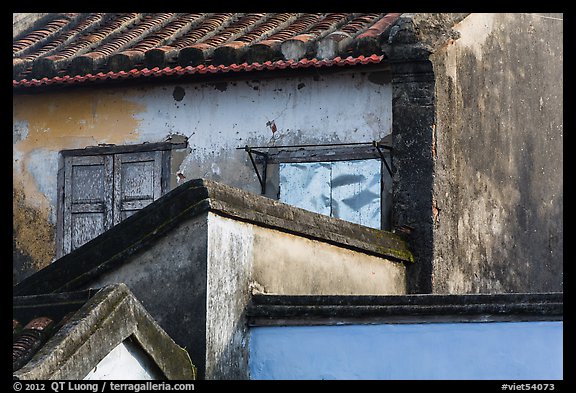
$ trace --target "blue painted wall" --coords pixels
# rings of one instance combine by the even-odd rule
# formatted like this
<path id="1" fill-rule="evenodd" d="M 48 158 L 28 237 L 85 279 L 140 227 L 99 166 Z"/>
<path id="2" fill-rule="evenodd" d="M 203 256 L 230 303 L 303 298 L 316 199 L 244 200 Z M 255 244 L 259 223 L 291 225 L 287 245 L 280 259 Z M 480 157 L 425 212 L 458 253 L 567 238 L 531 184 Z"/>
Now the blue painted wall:
<path id="1" fill-rule="evenodd" d="M 563 322 L 509 322 L 356 325 L 276 327 L 251 327 L 249 367 L 252 379 L 398 379 L 402 380 L 427 379 L 563 379 Z"/>

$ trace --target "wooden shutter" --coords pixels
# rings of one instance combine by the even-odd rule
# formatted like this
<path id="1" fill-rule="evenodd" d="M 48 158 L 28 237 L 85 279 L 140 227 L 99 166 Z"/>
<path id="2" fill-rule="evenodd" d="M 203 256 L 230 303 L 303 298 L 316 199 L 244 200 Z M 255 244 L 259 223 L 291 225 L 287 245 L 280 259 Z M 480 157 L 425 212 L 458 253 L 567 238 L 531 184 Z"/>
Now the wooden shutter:
<path id="1" fill-rule="evenodd" d="M 64 174 L 60 179 L 64 184 L 59 190 L 62 209 L 59 215 L 62 228 L 59 232 L 58 249 L 58 257 L 63 256 L 104 232 L 160 197 L 168 189 L 170 157 L 169 152 L 164 150 L 151 151 L 86 155 L 64 156 Z"/>
<path id="2" fill-rule="evenodd" d="M 112 179 L 113 159 L 109 156 L 81 156 L 77 157 L 65 157 L 65 165 L 63 230 L 63 245 L 65 255 L 110 228 L 113 222 L 112 201 L 113 196 Z"/>
<path id="3" fill-rule="evenodd" d="M 162 151 L 114 154 L 114 223 L 115 225 L 160 197 L 162 193 Z"/>

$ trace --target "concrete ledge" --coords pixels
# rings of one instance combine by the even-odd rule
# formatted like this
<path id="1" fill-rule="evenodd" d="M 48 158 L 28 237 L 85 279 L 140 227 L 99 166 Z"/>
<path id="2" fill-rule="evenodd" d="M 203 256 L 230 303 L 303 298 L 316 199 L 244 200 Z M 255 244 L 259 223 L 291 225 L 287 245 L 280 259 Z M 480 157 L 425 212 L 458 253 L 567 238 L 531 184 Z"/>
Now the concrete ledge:
<path id="1" fill-rule="evenodd" d="M 248 323 L 252 326 L 319 325 L 348 324 L 393 323 L 479 322 L 514 321 L 563 320 L 563 292 L 526 294 L 479 294 L 445 295 L 427 294 L 419 295 L 375 296 L 289 296 L 259 295 L 253 296 L 247 310 Z"/>
<path id="2" fill-rule="evenodd" d="M 311 212 L 251 193 L 208 180 L 201 180 L 207 188 L 211 202 L 211 210 L 219 214 L 287 232 L 304 236 L 318 240 L 347 247 L 356 250 L 402 262 L 413 262 L 413 258 L 404 240 L 396 234 L 363 226 L 346 221 Z"/>
<path id="3" fill-rule="evenodd" d="M 209 211 L 227 217 L 333 244 L 400 262 L 412 262 L 413 258 L 404 241 L 396 234 L 370 228 L 314 213 L 278 202 L 264 197 L 205 179 L 197 179 L 185 183 L 96 238 L 25 279 L 13 288 L 14 295 L 27 295 L 57 292 L 78 288 L 107 271 L 124 263 L 129 256 L 148 248 L 158 239 L 185 220 Z"/>

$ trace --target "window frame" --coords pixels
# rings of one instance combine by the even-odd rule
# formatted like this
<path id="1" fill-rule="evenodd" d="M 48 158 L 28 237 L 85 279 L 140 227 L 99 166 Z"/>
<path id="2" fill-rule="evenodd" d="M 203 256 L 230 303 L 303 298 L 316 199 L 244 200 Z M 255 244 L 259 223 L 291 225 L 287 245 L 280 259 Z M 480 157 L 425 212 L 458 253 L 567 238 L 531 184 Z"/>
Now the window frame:
<path id="1" fill-rule="evenodd" d="M 71 194 L 66 188 L 71 186 L 71 179 L 70 166 L 66 164 L 77 157 L 79 161 L 85 160 L 90 161 L 90 157 L 108 157 L 111 162 L 111 172 L 105 176 L 110 177 L 111 197 L 110 213 L 112 221 L 112 226 L 119 222 L 114 211 L 117 207 L 116 193 L 114 183 L 118 167 L 115 163 L 117 156 L 134 153 L 159 152 L 161 156 L 159 166 L 160 175 L 159 184 L 161 196 L 169 191 L 171 166 L 171 150 L 187 147 L 187 143 L 160 142 L 129 145 L 107 145 L 91 146 L 81 149 L 68 149 L 59 151 L 59 166 L 57 178 L 57 205 L 56 234 L 56 260 L 69 253 L 64 250 L 67 240 L 65 227 L 68 223 L 65 216 L 67 213 L 66 204 L 70 203 L 70 199 L 64 197 Z"/>
<path id="2" fill-rule="evenodd" d="M 313 145 L 266 147 L 266 152 L 260 151 L 264 147 L 242 148 L 255 154 L 255 161 L 263 166 L 264 172 L 264 180 L 265 185 L 263 195 L 280 201 L 280 194 L 279 163 L 301 163 L 347 161 L 377 159 L 381 160 L 381 188 L 380 192 L 381 230 L 391 230 L 392 196 L 393 179 L 389 172 L 392 155 L 392 148 L 383 144 L 384 151 L 378 149 L 372 144 L 367 143 L 326 145 Z"/>

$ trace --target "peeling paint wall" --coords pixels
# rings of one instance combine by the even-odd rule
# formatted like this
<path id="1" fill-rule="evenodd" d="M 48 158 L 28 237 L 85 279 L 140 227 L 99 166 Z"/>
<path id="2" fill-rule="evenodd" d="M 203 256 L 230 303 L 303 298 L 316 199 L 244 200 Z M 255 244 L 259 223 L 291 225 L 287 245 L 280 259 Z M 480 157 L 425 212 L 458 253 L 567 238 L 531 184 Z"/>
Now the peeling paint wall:
<path id="1" fill-rule="evenodd" d="M 54 226 L 50 225 L 48 215 L 42 211 L 26 204 L 23 190 L 15 184 L 13 190 L 13 284 L 17 283 L 23 278 L 42 268 L 54 258 L 55 254 L 55 249 L 49 245 L 54 245 Z"/>
<path id="2" fill-rule="evenodd" d="M 472 14 L 454 27 L 462 35 L 431 56 L 436 77 L 436 103 L 434 205 L 434 248 L 433 293 L 525 292 L 546 292 L 563 290 L 563 56 L 563 14 Z"/>
<path id="3" fill-rule="evenodd" d="M 391 87 L 380 80 L 370 81 L 371 74 L 347 73 L 324 76 L 270 79 L 264 80 L 239 80 L 223 82 L 167 86 L 135 91 L 132 99 L 143 104 L 146 109 L 135 114 L 141 137 L 151 138 L 161 130 L 188 136 L 191 152 L 182 162 L 180 170 L 188 178 L 208 178 L 260 194 L 260 186 L 246 152 L 235 148 L 247 146 L 264 146 L 321 143 L 364 142 L 382 138 L 391 132 Z M 277 128 L 275 132 L 266 124 L 273 120 Z"/>
<path id="4" fill-rule="evenodd" d="M 14 237 L 15 275 L 15 284 L 30 273 L 25 266 L 36 269 L 51 263 L 55 254 L 55 228 L 57 220 L 57 175 L 60 164 L 59 151 L 103 144 L 123 145 L 165 141 L 171 134 L 189 140 L 189 151 L 173 154 L 171 187 L 177 186 L 176 173 L 181 172 L 186 180 L 204 177 L 260 194 L 260 186 L 246 151 L 237 149 L 246 145 L 257 146 L 318 143 L 367 142 L 382 138 L 391 132 L 391 88 L 385 72 L 373 71 L 369 73 L 353 72 L 268 79 L 236 79 L 229 81 L 192 83 L 187 82 L 158 85 L 100 88 L 85 87 L 33 94 L 15 94 L 13 102 L 13 166 L 15 202 Z M 34 227 L 45 228 L 46 235 L 41 241 L 27 238 L 25 229 L 32 225 L 25 216 L 37 211 Z M 273 120 L 277 127 L 276 133 L 266 124 Z"/>

